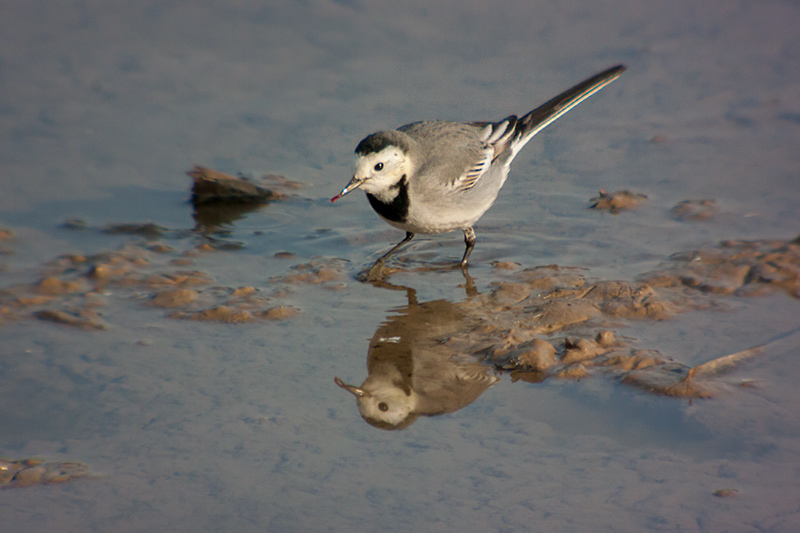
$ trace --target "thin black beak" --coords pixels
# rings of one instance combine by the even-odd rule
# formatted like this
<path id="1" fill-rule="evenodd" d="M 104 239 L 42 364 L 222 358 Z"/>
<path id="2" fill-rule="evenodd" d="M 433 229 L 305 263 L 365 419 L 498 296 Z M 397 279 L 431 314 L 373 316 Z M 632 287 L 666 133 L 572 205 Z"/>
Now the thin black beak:
<path id="1" fill-rule="evenodd" d="M 364 397 L 367 393 L 363 390 L 351 385 L 346 384 L 342 380 L 335 376 L 334 380 L 337 385 L 342 388 L 346 390 L 352 394 L 357 397 Z"/>
<path id="2" fill-rule="evenodd" d="M 331 199 L 331 202 L 334 202 L 350 192 L 358 188 L 362 185 L 364 181 L 359 179 L 354 176 L 342 191 Z"/>

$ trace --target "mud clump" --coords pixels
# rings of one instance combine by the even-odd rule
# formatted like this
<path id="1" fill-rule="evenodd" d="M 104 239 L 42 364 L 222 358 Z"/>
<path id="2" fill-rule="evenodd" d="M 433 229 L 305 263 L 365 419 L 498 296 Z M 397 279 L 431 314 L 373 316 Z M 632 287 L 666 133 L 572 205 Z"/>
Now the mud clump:
<path id="1" fill-rule="evenodd" d="M 124 224 L 114 224 L 110 225 L 104 229 L 104 232 L 112 235 L 117 234 L 131 235 L 144 237 L 148 239 L 158 239 L 162 237 L 170 231 L 163 227 L 150 223 L 141 224 L 135 223 L 126 223 Z"/>
<path id="2" fill-rule="evenodd" d="M 241 287 L 234 290 L 231 296 L 235 298 L 250 298 L 256 295 L 258 291 L 253 287 L 248 286 L 246 287 Z"/>
<path id="3" fill-rule="evenodd" d="M 727 498 L 739 496 L 740 492 L 738 489 L 725 488 L 727 489 L 719 489 L 714 491 L 713 494 L 716 497 L 723 498 Z"/>
<path id="4" fill-rule="evenodd" d="M 515 270 L 520 267 L 520 264 L 514 262 L 502 261 L 495 261 L 491 263 L 491 264 L 494 269 L 505 270 Z"/>
<path id="5" fill-rule="evenodd" d="M 270 320 L 286 320 L 297 315 L 299 311 L 293 308 L 283 306 L 262 311 L 250 312 L 252 311 L 233 308 L 225 306 L 216 307 L 195 312 L 176 312 L 169 315 L 169 317 L 202 321 L 211 321 L 235 324 L 254 322 L 259 319 Z"/>
<path id="6" fill-rule="evenodd" d="M 670 318 L 672 305 L 660 298 L 650 286 L 646 284 L 635 285 L 625 281 L 606 281 L 593 284 L 582 297 L 596 303 L 605 316 L 612 317 L 660 320 Z"/>
<path id="7" fill-rule="evenodd" d="M 343 280 L 344 276 L 341 269 L 342 265 L 340 261 L 321 260 L 297 265 L 290 268 L 291 273 L 270 279 L 270 282 L 292 285 L 315 285 L 326 284 L 332 282 L 339 282 Z"/>
<path id="8" fill-rule="evenodd" d="M 724 241 L 716 247 L 675 254 L 671 258 L 672 264 L 660 270 L 645 275 L 640 278 L 654 287 L 669 288 L 686 288 L 713 294 L 758 295 L 781 290 L 795 298 L 800 298 L 800 238 L 789 241 L 762 240 L 748 241 Z"/>
<path id="9" fill-rule="evenodd" d="M 0 488 L 7 489 L 66 482 L 91 476 L 91 472 L 87 464 L 76 462 L 46 462 L 36 459 L 28 459 L 12 460 L 0 458 Z"/>
<path id="10" fill-rule="evenodd" d="M 106 329 L 106 325 L 101 321 L 98 314 L 90 310 L 84 309 L 69 311 L 49 309 L 34 312 L 33 315 L 38 319 L 66 325 L 85 330 L 102 330 Z"/>
<path id="11" fill-rule="evenodd" d="M 607 351 L 598 344 L 590 339 L 584 338 L 575 339 L 571 338 L 566 338 L 564 342 L 565 351 L 561 359 L 562 364 L 568 364 L 579 363 L 593 359 Z"/>
<path id="12" fill-rule="evenodd" d="M 535 306 L 530 309 L 535 313 L 528 318 L 530 326 L 536 333 L 552 333 L 573 326 L 587 322 L 592 319 L 601 317 L 602 313 L 593 302 L 577 299 L 572 301 L 558 300 L 545 302 L 540 306 Z"/>
<path id="13" fill-rule="evenodd" d="M 259 317 L 260 316 L 267 320 L 286 320 L 294 317 L 300 312 L 295 308 L 291 307 L 279 306 L 259 313 Z"/>
<path id="14" fill-rule="evenodd" d="M 523 283 L 501 283 L 496 286 L 492 293 L 493 297 L 498 303 L 513 304 L 519 303 L 529 297 L 532 291 L 531 287 Z"/>
<path id="15" fill-rule="evenodd" d="M 645 283 L 633 283 L 622 281 L 598 281 L 593 283 L 576 269 L 547 266 L 522 271 L 514 275 L 514 281 L 494 283 L 490 301 L 479 304 L 486 306 L 492 303 L 497 311 L 523 308 L 526 312 L 518 319 L 537 334 L 547 334 L 584 324 L 601 323 L 610 318 L 664 320 L 681 311 L 681 304 L 661 297 L 652 287 Z"/>
<path id="16" fill-rule="evenodd" d="M 253 314 L 246 310 L 239 310 L 225 306 L 221 306 L 194 312 L 176 312 L 168 315 L 173 318 L 181 318 L 202 321 L 212 321 L 228 323 L 242 323 L 252 322 L 257 319 Z"/>
<path id="17" fill-rule="evenodd" d="M 625 210 L 630 210 L 638 207 L 641 203 L 647 199 L 646 195 L 632 192 L 628 190 L 617 191 L 610 193 L 600 190 L 597 197 L 590 200 L 591 204 L 589 208 L 608 211 L 612 214 L 617 214 Z"/>
<path id="18" fill-rule="evenodd" d="M 550 368 L 556 364 L 556 349 L 552 344 L 542 339 L 538 338 L 530 342 L 519 346 L 518 348 L 519 352 L 514 355 L 518 366 L 532 371 L 541 372 Z"/>
<path id="19" fill-rule="evenodd" d="M 80 291 L 83 289 L 83 285 L 76 281 L 63 281 L 53 277 L 47 277 L 37 284 L 36 289 L 39 294 L 53 296 L 66 294 Z"/>
<path id="20" fill-rule="evenodd" d="M 177 288 L 175 289 L 167 290 L 159 293 L 150 300 L 149 304 L 153 306 L 165 308 L 182 307 L 187 305 L 197 300 L 199 295 L 198 291 L 182 288 Z"/>
<path id="21" fill-rule="evenodd" d="M 702 222 L 712 220 L 717 214 L 718 211 L 715 200 L 685 200 L 680 202 L 671 208 L 669 213 L 673 219 L 684 222 Z"/>

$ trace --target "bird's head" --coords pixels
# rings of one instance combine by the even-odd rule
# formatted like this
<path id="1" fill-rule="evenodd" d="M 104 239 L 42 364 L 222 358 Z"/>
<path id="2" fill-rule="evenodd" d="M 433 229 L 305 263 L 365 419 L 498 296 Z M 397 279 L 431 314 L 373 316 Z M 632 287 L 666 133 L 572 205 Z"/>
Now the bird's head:
<path id="1" fill-rule="evenodd" d="M 353 190 L 360 188 L 366 192 L 378 196 L 385 196 L 387 192 L 397 188 L 402 180 L 409 175 L 413 170 L 412 160 L 409 156 L 413 146 L 413 140 L 404 133 L 397 131 L 387 131 L 372 134 L 360 142 L 355 151 L 354 173 L 353 177 L 344 189 L 330 201 L 335 201 Z"/>
<path id="2" fill-rule="evenodd" d="M 346 384 L 337 377 L 335 383 L 356 397 L 360 413 L 365 420 L 372 425 L 384 429 L 403 429 L 415 421 L 419 414 L 414 412 L 418 399 L 413 391 L 408 393 L 401 388 L 387 382 L 373 383 L 366 382 L 361 388 Z"/>

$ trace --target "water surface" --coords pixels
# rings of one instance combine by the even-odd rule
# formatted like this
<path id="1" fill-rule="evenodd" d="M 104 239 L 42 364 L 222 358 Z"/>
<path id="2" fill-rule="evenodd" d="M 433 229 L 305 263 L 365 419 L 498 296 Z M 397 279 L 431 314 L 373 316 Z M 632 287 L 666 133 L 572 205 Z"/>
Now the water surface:
<path id="1" fill-rule="evenodd" d="M 357 193 L 333 205 L 327 200 L 348 181 L 353 147 L 367 133 L 421 119 L 488 120 L 524 113 L 596 71 L 624 61 L 626 75 L 543 132 L 518 157 L 497 203 L 476 226 L 478 241 L 469 271 L 482 293 L 498 278 L 491 261 L 577 266 L 598 279 L 631 280 L 665 262 L 671 254 L 731 239 L 793 239 L 800 231 L 799 151 L 800 125 L 800 7 L 788 2 L 677 2 L 645 4 L 619 0 L 612 5 L 587 2 L 505 2 L 495 5 L 414 2 L 395 7 L 345 1 L 266 6 L 259 2 L 17 3 L 0 7 L 0 123 L 5 141 L 0 149 L 0 222 L 16 234 L 0 258 L 3 287 L 40 280 L 46 263 L 65 253 L 92 254 L 147 243 L 141 237 L 100 232 L 108 224 L 152 222 L 168 230 L 161 240 L 181 254 L 207 241 L 194 230 L 186 170 L 196 163 L 232 173 L 276 173 L 308 185 L 296 196 L 249 213 L 214 237 L 240 247 L 192 257 L 192 266 L 225 287 L 252 286 L 271 296 L 276 278 L 302 262 L 342 260 L 340 282 L 298 286 L 276 301 L 301 310 L 292 320 L 236 325 L 171 319 L 164 310 L 145 306 L 146 291 L 116 290 L 101 309 L 106 331 L 84 331 L 32 319 L 0 324 L 0 456 L 86 461 L 101 478 L 0 492 L 1 520 L 15 531 L 290 530 L 610 530 L 789 531 L 800 526 L 797 503 L 800 471 L 796 345 L 789 341 L 728 377 L 731 383 L 750 377 L 758 387 L 730 387 L 715 399 L 693 402 L 650 395 L 604 378 L 526 384 L 505 378 L 464 409 L 438 418 L 423 417 L 404 431 L 384 432 L 362 422 L 352 398 L 333 383 L 334 375 L 356 384 L 365 378 L 369 338 L 406 301 L 406 292 L 357 283 L 354 275 L 403 234 L 383 224 Z M 759 298 L 720 297 L 716 309 L 680 314 L 670 321 L 621 323 L 617 332 L 690 366 L 761 343 L 798 326 L 798 302 L 783 293 Z M 396 273 L 391 282 L 415 289 L 420 301 L 465 299 L 464 279 L 458 271 Z M 464 241 L 453 234 L 421 240 L 404 255 L 412 266 L 458 259 Z M 586 208 L 598 191 L 627 188 L 649 196 L 639 209 L 613 216 Z M 712 221 L 689 223 L 670 218 L 670 207 L 685 199 L 714 199 L 720 212 Z M 714 490 L 737 488 L 738 497 L 715 498 Z M 70 218 L 86 222 L 84 231 L 63 227 Z"/>

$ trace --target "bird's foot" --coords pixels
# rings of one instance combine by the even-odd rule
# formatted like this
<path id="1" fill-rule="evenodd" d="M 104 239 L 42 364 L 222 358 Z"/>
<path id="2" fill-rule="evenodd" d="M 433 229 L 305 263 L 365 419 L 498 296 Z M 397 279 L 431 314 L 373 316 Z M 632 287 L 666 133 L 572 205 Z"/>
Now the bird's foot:
<path id="1" fill-rule="evenodd" d="M 365 282 L 380 282 L 385 280 L 386 274 L 385 262 L 382 259 L 375 262 L 370 268 L 359 273 L 357 277 L 358 281 Z"/>

